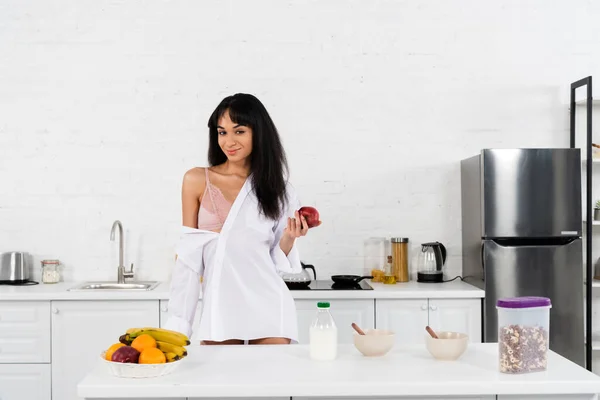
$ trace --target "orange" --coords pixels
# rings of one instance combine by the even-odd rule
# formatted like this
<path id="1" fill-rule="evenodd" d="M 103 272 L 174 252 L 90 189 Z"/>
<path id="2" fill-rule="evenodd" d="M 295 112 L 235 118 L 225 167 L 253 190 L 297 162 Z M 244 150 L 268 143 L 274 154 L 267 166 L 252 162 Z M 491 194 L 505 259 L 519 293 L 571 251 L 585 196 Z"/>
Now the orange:
<path id="1" fill-rule="evenodd" d="M 140 353 L 147 349 L 152 348 L 156 348 L 157 344 L 156 345 L 156 340 L 151 336 L 147 334 L 142 334 L 135 338 L 131 344 L 131 348 L 132 347 L 139 351 Z"/>
<path id="2" fill-rule="evenodd" d="M 141 352 L 138 362 L 140 364 L 161 364 L 166 362 L 166 357 L 164 353 L 160 350 L 156 348 L 148 348 Z"/>
<path id="3" fill-rule="evenodd" d="M 105 359 L 109 361 L 111 361 L 111 358 L 114 352 L 119 348 L 125 346 L 123 343 L 115 343 L 109 347 L 105 354 Z"/>

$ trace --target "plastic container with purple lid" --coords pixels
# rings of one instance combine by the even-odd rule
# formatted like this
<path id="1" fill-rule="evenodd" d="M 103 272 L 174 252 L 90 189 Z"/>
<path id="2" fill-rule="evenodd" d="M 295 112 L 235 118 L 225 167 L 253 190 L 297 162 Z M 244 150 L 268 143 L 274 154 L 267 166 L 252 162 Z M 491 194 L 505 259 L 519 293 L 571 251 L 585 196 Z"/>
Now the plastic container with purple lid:
<path id="1" fill-rule="evenodd" d="M 548 297 L 527 297 L 503 298 L 497 301 L 498 319 L 498 336 L 500 371 L 512 374 L 543 371 L 547 369 L 547 354 L 549 342 L 549 329 L 551 301 Z"/>

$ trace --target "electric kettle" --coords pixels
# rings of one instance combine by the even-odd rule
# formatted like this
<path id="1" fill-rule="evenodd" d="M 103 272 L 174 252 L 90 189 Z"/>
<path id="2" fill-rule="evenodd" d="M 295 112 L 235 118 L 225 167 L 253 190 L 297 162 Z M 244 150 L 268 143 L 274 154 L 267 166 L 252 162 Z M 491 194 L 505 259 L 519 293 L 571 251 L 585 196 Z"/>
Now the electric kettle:
<path id="1" fill-rule="evenodd" d="M 428 243 L 421 244 L 421 250 L 418 256 L 417 267 L 417 282 L 443 282 L 444 274 L 444 266 L 446 259 L 446 249 L 442 243 L 436 241 Z"/>
<path id="2" fill-rule="evenodd" d="M 0 254 L 0 284 L 18 285 L 21 284 L 29 284 L 32 273 L 32 257 L 29 253 L 21 252 L 8 252 Z"/>
<path id="3" fill-rule="evenodd" d="M 302 269 L 301 273 L 281 273 L 280 275 L 289 289 L 294 290 L 307 289 L 312 280 L 310 276 L 306 270 L 308 269 L 312 270 L 313 276 L 316 281 L 316 272 L 314 266 L 301 263 Z"/>

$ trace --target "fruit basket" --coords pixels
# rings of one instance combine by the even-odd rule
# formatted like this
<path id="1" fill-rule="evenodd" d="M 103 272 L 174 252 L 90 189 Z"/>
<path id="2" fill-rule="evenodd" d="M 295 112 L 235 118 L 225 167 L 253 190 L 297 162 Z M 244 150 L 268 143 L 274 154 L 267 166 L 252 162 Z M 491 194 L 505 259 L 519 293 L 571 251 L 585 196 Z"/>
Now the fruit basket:
<path id="1" fill-rule="evenodd" d="M 106 360 L 105 357 L 106 351 L 101 353 L 102 362 L 106 364 L 108 369 L 112 375 L 123 378 L 152 378 L 166 375 L 171 373 L 179 367 L 183 359 L 167 363 L 159 364 L 147 364 L 125 363 L 115 362 Z"/>
<path id="2" fill-rule="evenodd" d="M 101 353 L 102 362 L 106 364 L 110 373 L 115 376 L 125 378 L 150 378 L 168 375 L 180 366 L 182 360 L 188 355 L 185 346 L 190 344 L 189 338 L 181 333 L 160 328 L 150 327 L 144 328 L 131 328 L 123 335 L 119 336 L 119 342 L 113 344 L 106 350 Z"/>

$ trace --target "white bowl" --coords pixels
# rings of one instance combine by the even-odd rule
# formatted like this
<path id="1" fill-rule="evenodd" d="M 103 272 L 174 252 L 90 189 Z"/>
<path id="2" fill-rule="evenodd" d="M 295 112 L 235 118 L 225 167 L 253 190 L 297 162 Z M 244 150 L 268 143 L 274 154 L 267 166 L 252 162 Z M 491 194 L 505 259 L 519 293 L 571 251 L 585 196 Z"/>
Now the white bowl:
<path id="1" fill-rule="evenodd" d="M 105 352 L 101 352 L 101 356 L 102 360 L 105 364 L 112 375 L 124 378 L 152 378 L 169 374 L 179 367 L 183 359 L 168 363 L 158 364 L 121 363 L 117 362 L 109 361 L 105 359 Z"/>
<path id="2" fill-rule="evenodd" d="M 438 339 L 434 339 L 430 335 L 426 335 L 426 347 L 430 354 L 435 358 L 441 360 L 457 360 L 464 352 L 468 345 L 468 337 L 466 334 L 455 332 L 447 332 L 443 331 L 441 332 L 436 332 Z"/>
<path id="3" fill-rule="evenodd" d="M 354 345 L 364 356 L 371 357 L 383 356 L 393 347 L 395 339 L 394 332 L 388 330 L 368 329 L 364 331 L 365 335 L 354 334 Z"/>

